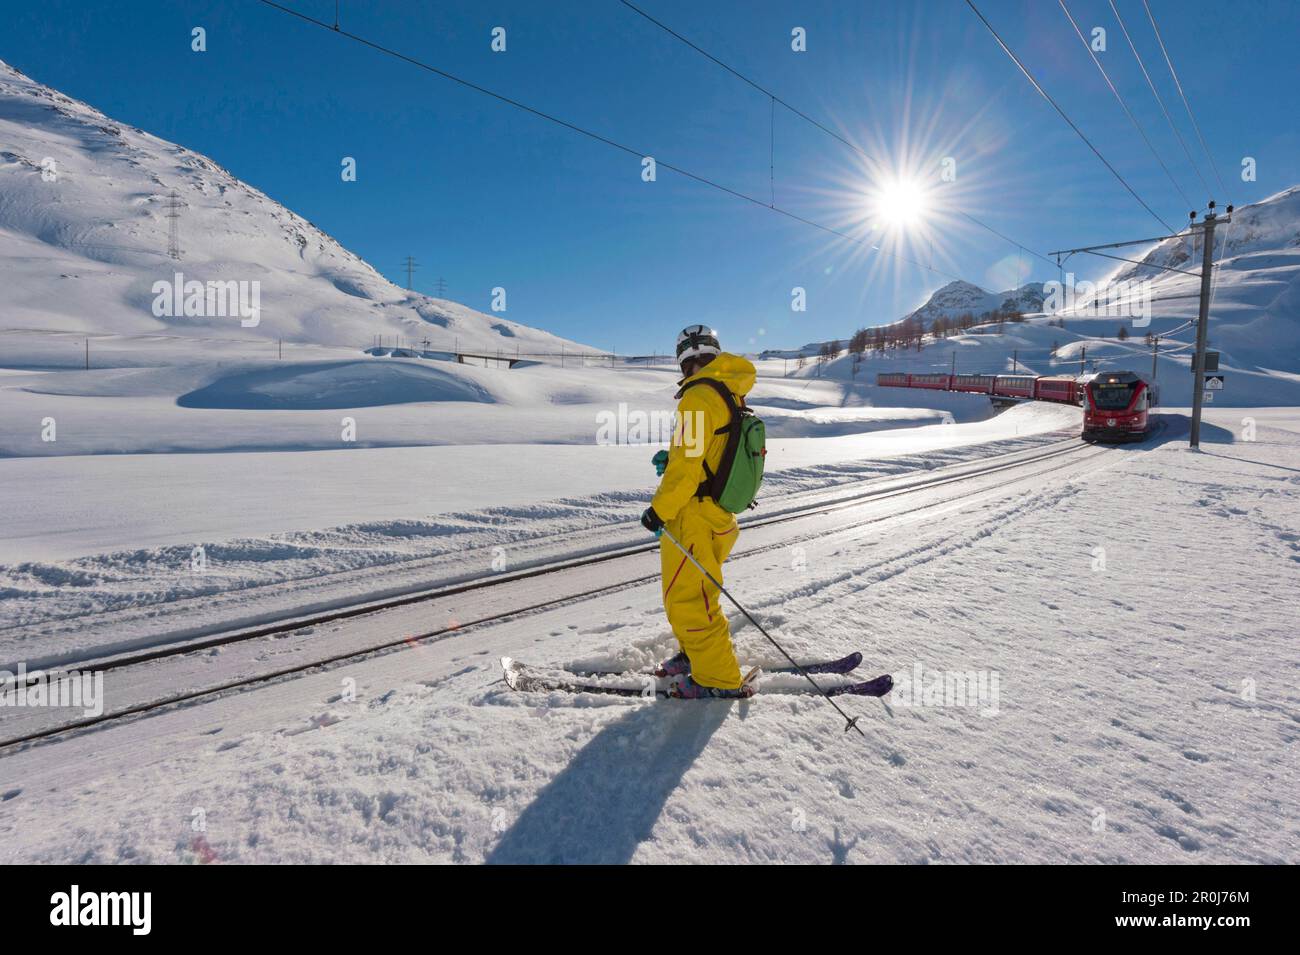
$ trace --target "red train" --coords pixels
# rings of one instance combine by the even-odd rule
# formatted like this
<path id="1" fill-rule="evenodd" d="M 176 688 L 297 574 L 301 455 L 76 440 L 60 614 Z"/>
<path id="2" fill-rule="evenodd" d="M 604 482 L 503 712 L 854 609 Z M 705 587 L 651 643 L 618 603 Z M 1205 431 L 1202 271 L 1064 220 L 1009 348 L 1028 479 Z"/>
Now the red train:
<path id="1" fill-rule="evenodd" d="M 1072 377 L 1041 377 L 1029 375 L 966 375 L 882 373 L 877 375 L 877 385 L 882 386 L 905 387 L 962 392 L 1078 404 L 1083 401 L 1083 387 Z"/>
<path id="2" fill-rule="evenodd" d="M 1148 410 L 1157 404 L 1157 393 L 1153 386 L 1136 373 L 1128 371 L 1099 373 L 1085 385 L 1084 416 L 1082 436 L 1085 440 L 1139 440 L 1149 435 L 1151 424 Z"/>

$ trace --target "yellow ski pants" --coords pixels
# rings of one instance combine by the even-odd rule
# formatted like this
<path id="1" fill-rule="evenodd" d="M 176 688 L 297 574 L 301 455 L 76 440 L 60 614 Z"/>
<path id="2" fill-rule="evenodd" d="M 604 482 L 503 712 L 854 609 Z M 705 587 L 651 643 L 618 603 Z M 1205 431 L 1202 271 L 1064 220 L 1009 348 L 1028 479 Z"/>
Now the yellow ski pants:
<path id="1" fill-rule="evenodd" d="M 727 618 L 719 602 L 720 589 L 703 576 L 666 535 L 661 540 L 661 564 L 664 608 L 675 636 L 690 660 L 693 680 L 704 686 L 732 689 L 741 687 L 741 675 L 731 640 Z M 721 568 L 738 538 L 738 527 L 734 516 L 707 499 L 701 500 L 692 498 L 665 527 L 719 584 L 723 583 Z"/>

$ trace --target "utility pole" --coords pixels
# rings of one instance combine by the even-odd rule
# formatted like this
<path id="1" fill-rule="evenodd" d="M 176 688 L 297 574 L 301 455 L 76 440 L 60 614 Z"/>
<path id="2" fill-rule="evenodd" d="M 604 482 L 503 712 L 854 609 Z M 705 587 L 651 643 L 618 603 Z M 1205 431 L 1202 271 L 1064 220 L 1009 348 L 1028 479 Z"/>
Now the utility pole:
<path id="1" fill-rule="evenodd" d="M 1081 351 L 1081 356 L 1080 375 L 1085 374 L 1086 368 L 1086 346 L 1082 346 Z"/>
<path id="2" fill-rule="evenodd" d="M 446 298 L 446 283 L 444 278 L 439 277 L 436 284 L 435 288 L 438 298 Z"/>
<path id="3" fill-rule="evenodd" d="M 1151 381 L 1153 385 L 1156 382 L 1157 374 L 1157 361 L 1159 341 L 1159 336 L 1153 337 L 1152 352 L 1152 372 Z"/>
<path id="4" fill-rule="evenodd" d="M 179 246 L 179 235 L 178 222 L 180 214 L 180 204 L 174 188 L 169 194 L 166 215 L 169 220 L 169 235 L 168 254 L 172 259 L 180 261 L 181 253 Z"/>
<path id="5" fill-rule="evenodd" d="M 1081 248 L 1048 253 L 1057 257 L 1085 253 L 1116 259 L 1098 250 L 1191 237 L 1194 251 L 1199 237 L 1202 254 L 1202 267 L 1199 274 L 1178 268 L 1143 262 L 1135 263 L 1145 268 L 1199 277 L 1201 285 L 1197 327 L 1196 351 L 1193 360 L 1193 408 L 1189 446 L 1199 450 L 1200 427 L 1204 396 L 1206 353 L 1210 299 L 1212 290 L 1213 236 L 1216 225 L 1229 223 L 1234 207 L 1228 204 L 1226 216 L 1218 217 L 1215 211 L 1216 203 L 1211 199 L 1203 224 L 1196 224 L 1196 211 L 1190 213 L 1191 225 L 1188 233 Z M 1153 377 L 1154 381 L 1157 354 L 1153 351 Z"/>
<path id="6" fill-rule="evenodd" d="M 1013 375 L 1018 371 L 1018 349 L 1013 349 Z"/>
<path id="7" fill-rule="evenodd" d="M 1205 218 L 1199 229 L 1203 233 L 1201 283 L 1195 356 L 1193 362 L 1193 407 L 1191 427 L 1190 448 L 1199 449 L 1200 431 L 1204 394 L 1205 355 L 1208 338 L 1209 305 L 1212 288 L 1213 242 L 1214 230 L 1219 222 L 1229 222 L 1233 206 L 1228 206 L 1228 215 L 1219 220 L 1215 212 L 1215 202 L 1211 200 Z M 1192 229 L 1199 228 L 1193 224 Z"/>
<path id="8" fill-rule="evenodd" d="M 954 349 L 952 353 L 951 375 L 955 377 L 956 373 L 956 350 Z"/>
<path id="9" fill-rule="evenodd" d="M 418 264 L 414 260 L 412 256 L 408 255 L 403 265 L 407 273 L 407 290 L 413 290 L 413 272 L 418 268 Z"/>

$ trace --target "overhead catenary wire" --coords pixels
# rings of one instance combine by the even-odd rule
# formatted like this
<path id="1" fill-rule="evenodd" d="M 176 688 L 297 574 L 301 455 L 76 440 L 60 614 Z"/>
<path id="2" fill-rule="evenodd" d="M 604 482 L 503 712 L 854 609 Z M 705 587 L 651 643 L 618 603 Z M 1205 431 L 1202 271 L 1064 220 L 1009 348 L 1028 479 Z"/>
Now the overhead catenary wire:
<path id="1" fill-rule="evenodd" d="M 877 159 L 853 142 L 831 129 L 821 122 L 794 106 L 771 90 L 733 67 L 628 0 L 618 0 L 623 5 L 770 99 L 773 106 L 778 104 L 827 134 L 872 163 L 878 163 Z M 1027 247 L 993 228 L 969 213 L 959 212 L 968 220 L 1026 253 L 1033 255 L 1054 266 L 1054 262 L 1046 256 Z"/>
<path id="2" fill-rule="evenodd" d="M 1147 83 L 1167 123 L 1183 150 L 1197 177 L 1203 186 L 1208 197 L 1212 190 L 1202 173 L 1181 133 L 1178 129 L 1164 103 L 1124 22 L 1113 0 L 1108 0 L 1115 17 Z"/>
<path id="3" fill-rule="evenodd" d="M 1192 272 L 1168 266 L 1156 266 L 1150 263 L 1118 256 L 1094 250 L 1080 250 L 1084 253 L 1149 268 L 1159 268 L 1164 271 L 1170 271 L 1198 278 L 1200 274 L 1196 272 Z"/>
<path id="4" fill-rule="evenodd" d="M 262 4 L 379 52 L 412 65 L 515 108 L 638 158 L 652 157 L 653 153 L 637 149 L 451 73 L 384 45 L 271 0 L 257 0 Z M 943 277 L 958 281 L 969 281 L 961 276 L 938 269 L 860 237 L 793 212 L 656 157 L 656 167 L 669 170 L 691 180 L 808 226 Z"/>
<path id="5" fill-rule="evenodd" d="M 966 0 L 967 4 L 982 22 L 1001 48 L 1036 90 L 1057 112 L 1113 175 L 1145 210 L 1170 232 L 1177 231 L 1157 213 L 1150 206 L 1104 156 L 1061 107 L 1047 92 L 1002 38 L 972 0 Z"/>
<path id="6" fill-rule="evenodd" d="M 1217 165 L 1207 145 L 1195 118 L 1167 49 L 1164 43 L 1155 19 L 1147 0 L 1142 1 L 1163 55 L 1178 92 L 1201 146 L 1207 157 L 1221 189 L 1226 193 L 1226 187 L 1219 172 Z"/>
<path id="7" fill-rule="evenodd" d="M 1025 247 L 1015 240 L 977 219 L 968 213 L 962 211 L 960 214 L 982 228 L 1007 242 L 1023 252 L 1037 257 L 1055 268 L 1058 264 L 1046 255 Z"/>
<path id="8" fill-rule="evenodd" d="M 1088 42 L 1064 0 L 1058 0 L 1060 6 L 1082 44 L 1104 79 L 1118 103 L 1134 127 L 1139 133 L 1151 153 L 1187 207 L 1192 208 L 1193 204 L 1179 185 L 1150 140 L 1145 131 L 1114 84 L 1092 47 Z"/>
<path id="9" fill-rule="evenodd" d="M 772 91 L 732 67 L 628 0 L 619 0 L 623 5 L 713 62 L 720 67 L 783 107 L 806 121 L 841 143 L 867 157 L 867 155 L 860 147 L 780 97 Z"/>

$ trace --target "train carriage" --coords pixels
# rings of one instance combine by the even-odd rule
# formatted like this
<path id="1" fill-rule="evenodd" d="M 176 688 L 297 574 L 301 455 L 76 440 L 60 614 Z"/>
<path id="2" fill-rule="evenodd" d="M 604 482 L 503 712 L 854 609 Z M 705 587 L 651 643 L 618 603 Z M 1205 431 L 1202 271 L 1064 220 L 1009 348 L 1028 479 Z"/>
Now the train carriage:
<path id="1" fill-rule="evenodd" d="M 938 390 L 948 390 L 951 385 L 951 376 L 946 374 L 915 374 L 910 376 L 910 387 L 917 388 L 924 388 Z"/>
<path id="2" fill-rule="evenodd" d="M 1077 379 L 1070 377 L 1043 377 L 1036 380 L 1035 387 L 1035 397 L 1040 400 L 1079 404 L 1082 397 L 1082 391 Z"/>
<path id="3" fill-rule="evenodd" d="M 1014 397 L 1080 405 L 1084 399 L 1084 388 L 1074 377 L 1040 377 L 1032 375 L 973 375 L 884 373 L 877 373 L 877 385 L 887 387 L 903 387 L 966 392 L 997 397 Z"/>
<path id="4" fill-rule="evenodd" d="M 996 377 L 992 375 L 956 375 L 952 377 L 951 390 L 965 392 L 992 395 Z"/>
<path id="5" fill-rule="evenodd" d="M 1034 398 L 1034 390 L 1035 376 L 1029 375 L 997 375 L 995 381 L 993 394 L 1006 397 L 1013 397 Z"/>

